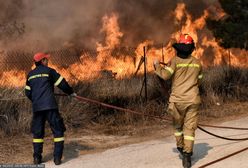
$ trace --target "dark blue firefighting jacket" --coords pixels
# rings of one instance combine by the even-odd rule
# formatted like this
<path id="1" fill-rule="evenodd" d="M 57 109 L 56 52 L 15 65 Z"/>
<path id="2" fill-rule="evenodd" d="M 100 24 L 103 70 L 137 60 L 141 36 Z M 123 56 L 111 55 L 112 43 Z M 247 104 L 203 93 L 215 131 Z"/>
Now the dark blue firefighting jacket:
<path id="1" fill-rule="evenodd" d="M 69 95 L 73 93 L 73 90 L 62 76 L 53 69 L 43 65 L 39 65 L 28 74 L 25 89 L 25 93 L 28 98 L 32 101 L 33 112 L 34 112 L 53 109 L 58 109 L 58 107 L 57 103 L 55 99 L 54 90 L 54 86 L 55 86 L 59 87 L 62 91 Z"/>

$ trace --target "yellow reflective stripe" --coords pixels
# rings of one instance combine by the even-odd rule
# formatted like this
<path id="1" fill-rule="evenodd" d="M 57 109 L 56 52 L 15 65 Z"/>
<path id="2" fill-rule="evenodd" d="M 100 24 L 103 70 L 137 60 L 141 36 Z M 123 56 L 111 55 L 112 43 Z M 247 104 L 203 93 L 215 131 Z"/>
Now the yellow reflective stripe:
<path id="1" fill-rule="evenodd" d="M 33 139 L 33 143 L 43 143 L 45 141 L 42 139 Z"/>
<path id="2" fill-rule="evenodd" d="M 202 79 L 203 78 L 203 74 L 200 74 L 198 77 L 198 79 Z"/>
<path id="3" fill-rule="evenodd" d="M 183 132 L 175 132 L 174 135 L 177 136 L 182 136 L 183 134 Z"/>
<path id="4" fill-rule="evenodd" d="M 57 86 L 60 84 L 63 79 L 63 78 L 64 77 L 60 76 L 57 81 L 56 81 L 54 85 Z"/>
<path id="5" fill-rule="evenodd" d="M 28 78 L 28 82 L 29 81 L 36 78 L 45 77 L 49 77 L 49 74 L 38 74 L 36 75 L 31 76 Z"/>
<path id="6" fill-rule="evenodd" d="M 194 141 L 196 139 L 192 136 L 184 136 L 184 139 L 187 140 Z"/>
<path id="7" fill-rule="evenodd" d="M 59 142 L 64 141 L 64 137 L 60 137 L 58 138 L 54 138 L 54 142 Z"/>
<path id="8" fill-rule="evenodd" d="M 166 67 L 163 68 L 170 72 L 171 76 L 174 72 L 175 71 L 171 68 L 166 66 Z"/>
<path id="9" fill-rule="evenodd" d="M 26 90 L 31 90 L 31 87 L 27 85 L 25 87 Z"/>
<path id="10" fill-rule="evenodd" d="M 200 65 L 198 64 L 177 64 L 176 67 L 193 67 L 200 68 Z"/>

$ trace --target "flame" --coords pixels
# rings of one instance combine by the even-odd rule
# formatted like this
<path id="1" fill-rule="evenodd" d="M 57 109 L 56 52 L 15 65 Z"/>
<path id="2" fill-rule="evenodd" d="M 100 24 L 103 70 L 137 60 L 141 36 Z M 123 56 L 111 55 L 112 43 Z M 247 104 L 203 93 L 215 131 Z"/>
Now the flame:
<path id="1" fill-rule="evenodd" d="M 112 50 L 119 46 L 120 44 L 120 40 L 124 33 L 120 32 L 120 28 L 118 24 L 118 15 L 114 13 L 110 16 L 107 16 L 107 15 L 102 18 L 103 26 L 100 32 L 105 33 L 106 33 L 105 45 L 101 44 L 102 43 L 97 43 L 97 51 L 101 52 L 103 50 L 112 49 Z"/>
<path id="2" fill-rule="evenodd" d="M 208 11 L 206 10 L 204 10 L 204 14 L 202 16 L 195 20 L 193 20 L 191 15 L 187 12 L 186 7 L 184 3 L 178 3 L 177 7 L 174 14 L 175 16 L 175 20 L 178 22 L 180 22 L 181 28 L 181 30 L 172 34 L 172 38 L 177 39 L 179 38 L 180 34 L 188 34 L 193 38 L 195 43 L 199 42 L 198 41 L 198 39 L 197 30 L 201 30 L 205 25 L 206 24 L 205 20 L 208 16 Z M 182 22 L 183 16 L 187 17 L 185 23 Z M 195 52 L 197 53 L 197 51 Z M 199 54 L 195 54 L 197 55 Z M 201 54 L 201 51 L 200 52 Z"/>
<path id="3" fill-rule="evenodd" d="M 2 74 L 0 76 L 0 86 L 10 88 L 8 87 L 12 87 L 15 86 L 16 88 L 21 87 L 24 85 L 25 85 L 26 72 L 25 71 L 9 70 L 11 71 L 6 71 L 2 72 Z"/>
<path id="4" fill-rule="evenodd" d="M 233 49 L 226 50 L 218 45 L 217 41 L 215 39 L 212 35 L 207 35 L 202 38 L 203 39 L 198 39 L 199 30 L 200 31 L 206 27 L 206 19 L 209 15 L 209 12 L 214 11 L 215 11 L 215 16 L 214 17 L 215 19 L 219 19 L 225 16 L 226 15 L 222 9 L 218 6 L 210 6 L 208 9 L 204 10 L 204 14 L 195 20 L 192 19 L 192 17 L 186 9 L 186 5 L 183 3 L 178 3 L 176 8 L 174 12 L 175 19 L 175 23 L 180 26 L 180 30 L 179 31 L 172 34 L 171 38 L 174 39 L 178 39 L 181 33 L 187 33 L 191 35 L 196 45 L 196 50 L 191 54 L 194 56 L 200 59 L 202 63 L 204 66 L 213 65 L 219 65 L 223 63 L 223 61 L 232 65 L 233 66 L 239 66 L 244 67 L 248 66 L 243 62 L 248 62 L 248 58 L 246 57 L 247 53 L 246 51 L 242 50 L 236 49 L 238 54 L 235 55 L 232 51 Z M 214 53 L 214 58 L 212 64 L 208 59 L 204 61 L 204 57 L 209 57 L 204 55 L 204 51 L 210 49 L 212 49 Z M 172 51 L 168 52 L 169 55 L 174 55 Z M 167 48 L 171 47 L 171 43 L 169 43 L 166 48 Z M 183 21 L 184 16 L 186 18 L 184 22 Z M 228 50 L 230 52 L 227 54 Z"/>
<path id="5" fill-rule="evenodd" d="M 174 14 L 175 18 L 175 23 L 178 24 L 179 24 L 179 21 L 180 23 L 184 15 L 186 9 L 186 5 L 183 3 L 178 3 L 176 8 L 173 14 Z"/>
<path id="6" fill-rule="evenodd" d="M 123 54 L 115 55 L 113 54 L 116 48 L 120 47 L 124 33 L 122 32 L 118 22 L 119 17 L 117 13 L 111 13 L 113 14 L 103 16 L 102 21 L 102 27 L 99 32 L 106 37 L 103 41 L 96 43 L 96 55 L 92 55 L 91 53 L 83 53 L 80 58 L 80 61 L 73 64 L 66 68 L 61 67 L 52 62 L 49 62 L 49 66 L 57 70 L 61 75 L 72 83 L 84 80 L 93 80 L 104 74 L 110 77 L 121 79 L 127 76 L 133 75 L 139 67 L 144 54 L 144 46 L 151 46 L 145 48 L 146 54 L 147 71 L 149 72 L 153 71 L 153 65 L 152 63 L 154 59 L 159 59 L 165 62 L 169 62 L 172 57 L 176 54 L 174 49 L 172 48 L 173 40 L 178 39 L 181 33 L 189 33 L 193 38 L 196 45 L 196 49 L 192 55 L 200 59 L 204 66 L 213 65 L 218 65 L 223 63 L 223 60 L 230 63 L 234 66 L 245 66 L 248 61 L 247 52 L 243 50 L 234 49 L 226 50 L 220 47 L 211 33 L 207 32 L 205 19 L 209 16 L 213 7 L 206 9 L 200 17 L 194 20 L 188 11 L 187 11 L 185 3 L 178 3 L 176 8 L 173 13 L 174 17 L 174 22 L 177 29 L 171 36 L 171 39 L 167 45 L 160 49 L 153 47 L 154 42 L 151 40 L 146 40 L 138 44 L 133 55 Z M 6 87 L 11 86 L 20 87 L 25 85 L 26 77 L 26 72 L 24 71 L 11 70 L 3 72 L 0 76 L 0 86 Z M 218 8 L 216 15 L 217 18 L 223 17 L 226 14 Z M 209 55 L 206 55 L 206 50 L 212 50 L 213 54 L 212 63 L 209 59 Z M 140 67 L 138 74 L 142 74 L 144 69 Z"/>

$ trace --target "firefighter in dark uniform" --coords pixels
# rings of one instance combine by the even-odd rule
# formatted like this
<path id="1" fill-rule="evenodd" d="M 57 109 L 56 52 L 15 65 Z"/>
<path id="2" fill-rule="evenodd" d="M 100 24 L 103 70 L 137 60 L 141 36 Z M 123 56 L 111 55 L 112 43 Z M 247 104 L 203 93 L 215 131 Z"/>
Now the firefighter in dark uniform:
<path id="1" fill-rule="evenodd" d="M 33 136 L 33 147 L 34 151 L 33 155 L 34 159 L 34 164 L 40 164 L 42 161 L 42 155 L 45 130 L 45 125 L 46 119 L 49 123 L 54 136 L 54 163 L 57 165 L 61 164 L 61 160 L 63 152 L 64 144 L 64 133 L 66 129 L 62 118 L 59 113 L 57 104 L 55 99 L 54 90 L 55 85 L 67 94 L 72 96 L 76 96 L 73 90 L 62 76 L 53 69 L 48 66 L 48 61 L 49 55 L 44 53 L 38 53 L 34 55 L 34 60 L 36 67 L 28 74 L 25 89 L 25 93 L 28 98 L 32 101 L 33 115 L 31 128 Z"/>

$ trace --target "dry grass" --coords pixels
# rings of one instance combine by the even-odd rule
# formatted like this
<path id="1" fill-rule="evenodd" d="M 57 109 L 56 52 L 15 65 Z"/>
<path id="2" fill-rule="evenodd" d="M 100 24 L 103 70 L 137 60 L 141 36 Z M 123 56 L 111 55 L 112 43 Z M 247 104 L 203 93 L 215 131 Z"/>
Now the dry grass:
<path id="1" fill-rule="evenodd" d="M 80 95 L 118 106 L 127 108 L 154 115 L 164 115 L 169 95 L 170 82 L 165 82 L 160 80 L 153 74 L 148 74 L 148 100 L 145 104 L 144 95 L 140 96 L 140 94 L 143 78 L 139 76 L 119 80 L 112 78 L 100 78 L 92 82 L 81 82 L 74 86 L 76 92 Z M 77 128 L 83 128 L 92 129 L 95 127 L 104 129 L 105 127 L 110 128 L 114 131 L 105 131 L 111 134 L 118 134 L 121 127 L 129 125 L 133 126 L 141 124 L 141 125 L 158 123 L 152 119 L 105 108 L 95 105 L 85 103 L 70 99 L 67 97 L 58 97 L 58 102 L 60 107 L 60 111 L 64 118 L 66 126 L 70 130 Z M 205 70 L 204 77 L 201 87 L 203 105 L 203 109 L 224 104 L 235 101 L 248 101 L 248 89 L 247 85 L 248 77 L 248 70 L 231 67 L 221 67 L 214 67 Z M 5 100 L 9 98 L 20 98 L 20 90 L 12 89 L 1 89 L 0 112 L 0 125 L 3 132 L 8 135 L 15 135 L 23 133 L 30 133 L 30 125 L 32 113 L 30 100 L 25 99 Z M 208 111 L 201 114 L 204 116 L 213 116 L 220 117 L 230 114 L 224 111 L 221 113 L 217 113 L 214 111 Z"/>
<path id="2" fill-rule="evenodd" d="M 63 116 L 67 128 L 66 137 L 65 152 L 64 156 L 66 160 L 81 154 L 90 153 L 97 151 L 119 146 L 125 144 L 138 142 L 149 139 L 162 137 L 170 134 L 170 128 L 167 122 L 152 119 L 101 107 L 101 106 L 85 103 L 66 97 L 58 97 L 60 111 Z M 74 86 L 75 90 L 79 95 L 91 98 L 107 103 L 127 108 L 154 115 L 164 115 L 166 111 L 167 102 L 169 95 L 170 82 L 166 82 L 159 80 L 154 74 L 149 74 L 148 79 L 148 101 L 145 103 L 143 94 L 140 98 L 140 92 L 142 84 L 142 77 L 135 77 L 122 80 L 118 80 L 111 78 L 101 78 L 92 82 L 81 82 Z M 200 114 L 201 121 L 207 121 L 208 123 L 214 121 L 221 121 L 242 115 L 246 115 L 248 106 L 248 89 L 247 85 L 248 77 L 248 70 L 244 69 L 223 67 L 217 67 L 205 70 L 204 77 L 201 86 L 203 105 Z M 30 133 L 30 124 L 32 115 L 31 102 L 26 99 L 22 99 L 21 90 L 13 89 L 2 89 L 0 97 L 0 128 L 0 152 L 0 163 L 32 163 L 32 137 Z M 44 150 L 44 161 L 52 160 L 52 153 L 53 149 L 52 134 L 47 123 Z M 7 100 L 13 98 L 15 100 Z M 7 115 L 8 120 L 5 119 Z"/>
<path id="3" fill-rule="evenodd" d="M 242 69 L 237 67 L 219 66 L 218 67 L 210 68 L 205 70 L 205 73 L 204 78 L 202 82 L 201 89 L 203 101 L 203 104 L 205 108 L 209 107 L 214 104 L 221 104 L 225 103 L 229 101 L 247 101 L 248 99 L 248 69 Z"/>

